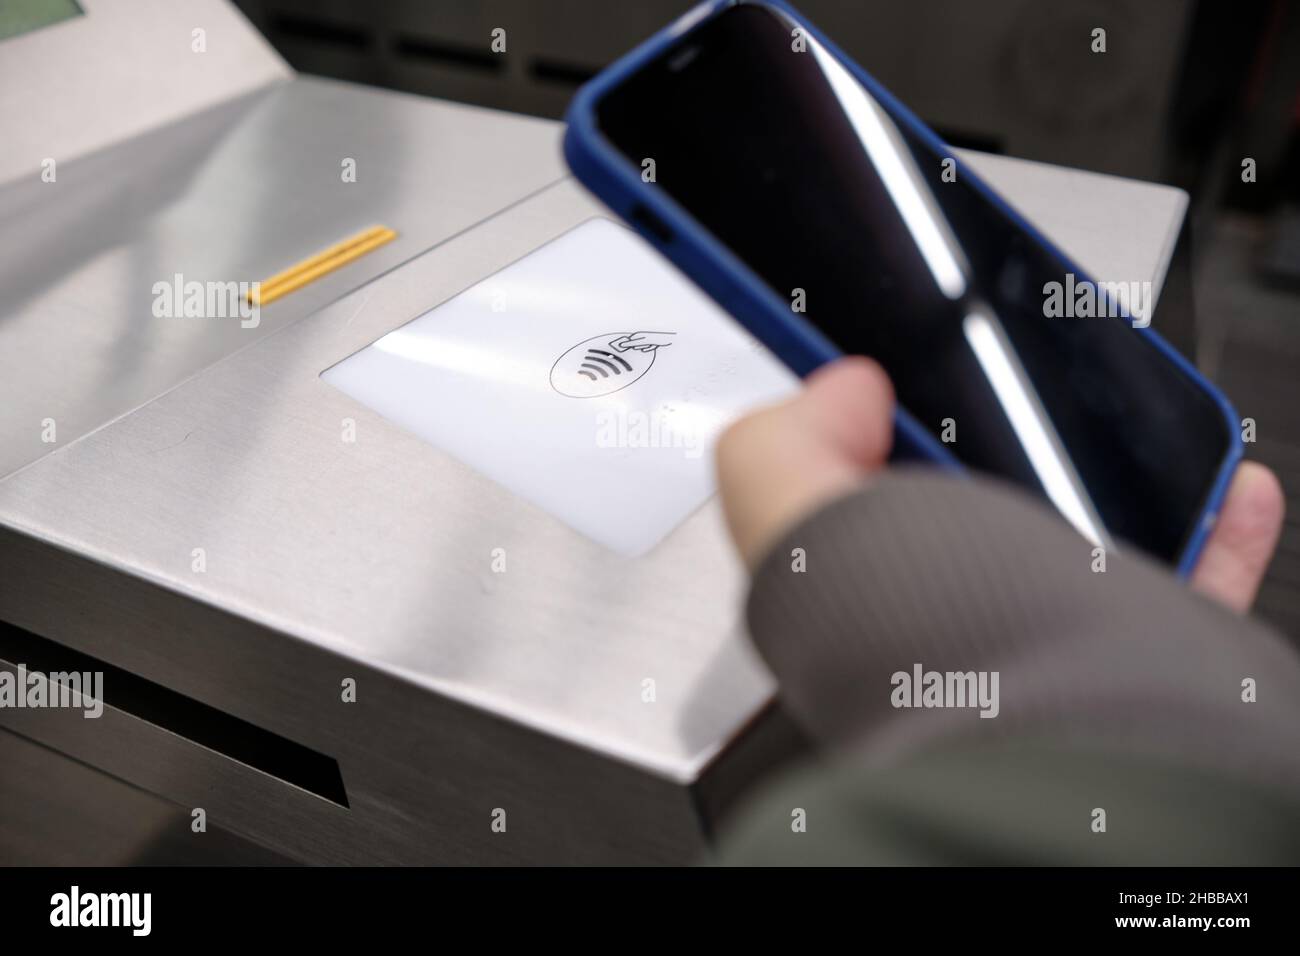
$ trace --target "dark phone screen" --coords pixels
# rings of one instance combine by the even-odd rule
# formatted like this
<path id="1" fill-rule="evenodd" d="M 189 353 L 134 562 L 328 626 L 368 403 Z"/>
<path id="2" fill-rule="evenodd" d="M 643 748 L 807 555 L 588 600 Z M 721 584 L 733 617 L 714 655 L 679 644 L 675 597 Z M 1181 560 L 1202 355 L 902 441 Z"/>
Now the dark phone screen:
<path id="1" fill-rule="evenodd" d="M 660 187 L 843 351 L 875 357 L 892 376 L 900 402 L 967 465 L 1008 478 L 1048 498 L 1083 534 L 1103 544 L 1122 538 L 1169 563 L 1176 560 L 1200 513 L 1232 438 L 1214 399 L 1132 326 L 1151 320 L 1141 285 L 1092 287 L 1025 233 L 926 144 L 892 119 L 889 107 L 869 94 L 833 56 L 807 36 L 801 46 L 786 15 L 760 4 L 740 4 L 709 20 L 600 101 L 596 116 L 603 135 L 639 169 L 650 158 Z"/>

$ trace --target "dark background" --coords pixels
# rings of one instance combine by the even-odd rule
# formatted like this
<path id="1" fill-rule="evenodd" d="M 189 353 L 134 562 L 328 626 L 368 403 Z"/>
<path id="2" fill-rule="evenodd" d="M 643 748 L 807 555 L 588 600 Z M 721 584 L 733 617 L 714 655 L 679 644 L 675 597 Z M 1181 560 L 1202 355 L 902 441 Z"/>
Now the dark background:
<path id="1" fill-rule="evenodd" d="M 1300 639 L 1300 183 L 1300 0 L 849 0 L 801 0 L 798 7 L 952 144 L 1180 186 L 1191 194 L 1187 281 L 1196 305 L 1174 339 L 1257 425 L 1257 442 L 1247 453 L 1273 467 L 1288 492 L 1289 518 L 1278 554 L 1257 604 L 1259 613 Z M 558 120 L 578 84 L 693 4 L 682 0 L 235 0 L 296 70 Z M 1091 30 L 1107 30 L 1106 54 L 1090 52 Z M 1257 163 L 1257 182 L 1241 182 L 1241 161 L 1249 156 Z M 507 52 L 490 52 L 491 31 L 506 29 Z M 1172 272 L 1164 297 L 1174 294 Z"/>

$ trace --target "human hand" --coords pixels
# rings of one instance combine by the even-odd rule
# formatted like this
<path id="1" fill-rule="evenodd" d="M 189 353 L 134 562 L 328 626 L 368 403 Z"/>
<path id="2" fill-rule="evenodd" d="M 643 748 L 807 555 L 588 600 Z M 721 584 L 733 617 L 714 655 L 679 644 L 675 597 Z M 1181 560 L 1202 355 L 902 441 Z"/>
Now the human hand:
<path id="1" fill-rule="evenodd" d="M 673 343 L 672 337 L 677 333 L 667 332 L 633 332 L 610 340 L 609 344 L 617 351 L 636 350 L 644 352 L 652 352 L 657 348 L 669 346 Z"/>
<path id="2" fill-rule="evenodd" d="M 721 437 L 716 452 L 722 501 L 730 533 L 743 559 L 752 569 L 781 534 L 828 502 L 856 489 L 885 467 L 892 443 L 894 397 L 891 382 L 877 363 L 862 357 L 845 357 L 814 372 L 794 399 L 753 413 L 733 424 Z M 1284 499 L 1276 476 L 1262 465 L 1247 461 L 1238 468 L 1215 527 L 1192 577 L 1192 587 L 1241 613 L 1250 607 L 1277 543 L 1283 521 Z"/>

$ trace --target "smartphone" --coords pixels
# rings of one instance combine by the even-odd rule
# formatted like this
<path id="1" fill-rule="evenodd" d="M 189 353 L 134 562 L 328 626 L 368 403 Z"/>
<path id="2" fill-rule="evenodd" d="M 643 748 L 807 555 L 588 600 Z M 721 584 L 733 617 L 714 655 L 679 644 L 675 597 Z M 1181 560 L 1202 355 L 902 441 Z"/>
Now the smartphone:
<path id="1" fill-rule="evenodd" d="M 800 376 L 843 353 L 871 355 L 885 367 L 897 391 L 896 446 L 903 455 L 998 475 L 1043 497 L 1097 547 L 1137 548 L 1187 575 L 1193 567 L 1241 453 L 1237 417 L 1224 397 L 1152 330 L 1140 286 L 1097 285 L 970 171 L 943 142 L 787 4 L 773 0 L 728 0 L 699 6 L 583 86 L 570 107 L 564 150 L 574 174 Z"/>

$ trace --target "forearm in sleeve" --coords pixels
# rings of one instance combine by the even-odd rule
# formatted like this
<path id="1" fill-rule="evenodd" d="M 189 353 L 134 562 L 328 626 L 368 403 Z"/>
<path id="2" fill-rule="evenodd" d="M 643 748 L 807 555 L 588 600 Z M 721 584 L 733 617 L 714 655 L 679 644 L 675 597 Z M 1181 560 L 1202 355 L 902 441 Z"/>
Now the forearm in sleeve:
<path id="1" fill-rule="evenodd" d="M 1126 548 L 1104 555 L 1104 572 L 1092 546 L 1043 504 L 999 483 L 914 468 L 890 470 L 856 493 L 832 503 L 783 536 L 756 571 L 746 611 L 753 640 L 778 680 L 783 706 L 825 749 L 852 750 L 860 766 L 885 766 L 932 750 L 1018 739 L 1175 761 L 1185 767 L 1245 775 L 1258 783 L 1300 789 L 1300 666 L 1294 649 L 1276 634 L 1191 592 L 1167 571 Z M 951 689 L 984 687 L 961 707 L 946 688 L 925 698 L 927 674 L 956 675 Z"/>

